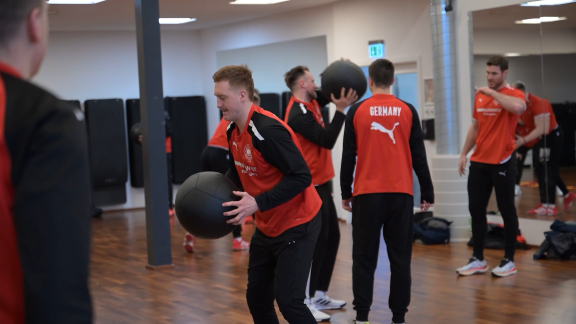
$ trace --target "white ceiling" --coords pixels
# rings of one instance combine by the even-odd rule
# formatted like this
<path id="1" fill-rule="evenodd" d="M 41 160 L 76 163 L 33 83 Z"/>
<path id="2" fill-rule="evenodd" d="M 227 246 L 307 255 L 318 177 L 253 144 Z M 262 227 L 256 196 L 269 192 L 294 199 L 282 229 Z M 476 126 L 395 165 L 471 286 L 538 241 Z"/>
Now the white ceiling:
<path id="1" fill-rule="evenodd" d="M 537 18 L 547 16 L 553 16 L 566 17 L 567 20 L 542 24 L 543 30 L 574 29 L 576 33 L 576 3 L 564 4 L 566 5 L 534 7 L 522 7 L 518 5 L 510 6 L 473 12 L 473 23 L 474 29 L 501 29 L 525 31 L 526 30 L 532 30 L 536 31 L 540 30 L 540 25 L 527 25 L 515 24 L 515 21 L 532 18 Z"/>
<path id="2" fill-rule="evenodd" d="M 181 25 L 163 25 L 161 29 L 174 30 L 189 30 L 202 29 L 244 21 L 267 16 L 329 4 L 341 0 L 292 0 L 272 5 L 229 5 L 230 0 L 159 0 L 160 8 L 160 17 L 167 18 L 197 18 L 197 21 Z M 134 0 L 108 0 L 94 5 L 50 5 L 50 17 L 51 31 L 85 31 L 108 30 L 135 30 L 135 15 Z M 473 12 L 473 24 L 476 29 L 540 30 L 540 25 L 515 25 L 516 20 L 535 18 L 542 16 L 565 16 L 568 20 L 542 24 L 543 28 L 547 30 L 562 29 L 576 29 L 576 2 L 559 6 L 523 7 L 516 5 Z"/>
<path id="3" fill-rule="evenodd" d="M 270 5 L 229 5 L 230 0 L 159 0 L 161 18 L 197 18 L 196 22 L 180 25 L 162 25 L 163 29 L 187 30 L 200 29 L 250 20 L 256 18 L 319 6 L 339 1 L 340 0 L 291 0 L 286 2 Z M 85 31 L 108 30 L 135 30 L 135 0 L 108 0 L 94 5 L 50 5 L 50 22 L 52 31 Z"/>

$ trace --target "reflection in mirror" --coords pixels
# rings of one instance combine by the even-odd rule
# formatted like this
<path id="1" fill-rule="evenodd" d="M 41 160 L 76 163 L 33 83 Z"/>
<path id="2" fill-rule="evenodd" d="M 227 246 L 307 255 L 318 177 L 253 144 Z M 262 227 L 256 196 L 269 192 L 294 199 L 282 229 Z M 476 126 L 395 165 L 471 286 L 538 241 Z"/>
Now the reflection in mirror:
<path id="1" fill-rule="evenodd" d="M 540 98 L 544 95 L 544 87 L 542 81 L 542 64 L 540 30 L 540 25 L 527 23 L 533 21 L 526 19 L 540 18 L 540 7 L 514 5 L 473 12 L 474 85 L 477 89 L 486 86 L 503 89 L 508 84 L 522 92 L 515 92 L 516 96 L 526 101 L 526 111 L 519 116 L 516 128 L 516 151 L 510 156 L 503 156 L 502 163 L 510 162 L 515 164 L 514 189 L 516 213 L 518 217 L 537 218 L 541 208 L 549 205 L 545 200 L 543 206 L 539 206 L 540 197 L 537 172 L 538 157 L 534 148 L 539 141 L 542 122 L 538 123 L 546 114 Z M 509 70 L 503 72 L 502 78 L 487 72 L 495 72 L 486 64 L 496 55 L 503 56 Z M 488 208 L 489 214 L 504 214 L 505 205 L 503 195 L 493 192 Z M 499 102 L 494 102 L 493 108 L 498 109 L 504 108 Z M 476 107 L 481 103 L 475 102 Z"/>
<path id="2" fill-rule="evenodd" d="M 542 175 L 545 188 L 540 190 L 542 195 L 546 195 L 548 203 L 549 214 L 564 221 L 575 220 L 576 210 L 572 204 L 576 198 L 573 187 L 576 182 L 576 145 L 575 141 L 576 127 L 576 54 L 576 1 L 556 1 L 563 4 L 541 6 L 540 24 L 542 39 L 543 96 L 546 115 L 541 121 L 546 125 L 546 132 L 541 141 L 541 156 L 547 158 L 544 164 Z"/>

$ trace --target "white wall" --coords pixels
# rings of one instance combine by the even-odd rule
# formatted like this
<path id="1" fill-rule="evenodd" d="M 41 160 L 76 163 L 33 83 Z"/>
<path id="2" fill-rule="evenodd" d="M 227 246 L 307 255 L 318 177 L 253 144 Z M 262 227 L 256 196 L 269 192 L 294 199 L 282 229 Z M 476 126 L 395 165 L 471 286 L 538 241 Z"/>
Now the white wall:
<path id="1" fill-rule="evenodd" d="M 51 32 L 48 51 L 40 72 L 33 80 L 64 99 L 84 101 L 90 99 L 120 98 L 124 99 L 139 98 L 139 88 L 136 33 L 124 31 L 116 32 Z M 164 96 L 179 96 L 202 95 L 203 91 L 201 79 L 200 42 L 199 31 L 165 31 L 161 33 Z M 127 181 L 127 203 L 121 206 L 113 206 L 106 209 L 144 207 L 144 198 L 143 189 L 133 189 Z"/>
<path id="2" fill-rule="evenodd" d="M 89 99 L 116 98 L 139 98 L 139 88 L 136 33 L 124 31 L 116 32 L 57 32 L 51 33 L 49 47 L 41 71 L 33 80 L 64 99 L 76 99 L 82 101 Z M 199 95 L 203 93 L 201 78 L 201 68 L 199 42 L 199 33 L 195 31 L 165 31 L 161 33 L 162 45 L 162 58 L 164 94 L 170 96 Z"/>
<path id="3" fill-rule="evenodd" d="M 318 85 L 320 85 L 320 75 L 327 66 L 327 57 L 326 36 L 318 36 L 314 37 L 246 48 L 222 51 L 217 52 L 217 69 L 227 65 L 234 65 L 247 64 L 252 71 L 255 87 L 262 93 L 281 93 L 289 90 L 284 81 L 283 75 L 292 68 L 298 65 L 308 66 Z"/>
<path id="4" fill-rule="evenodd" d="M 429 0 L 407 1 L 380 0 L 369 0 L 365 1 L 346 1 L 334 3 L 334 54 L 336 58 L 345 57 L 361 65 L 370 65 L 367 46 L 370 40 L 384 40 L 386 47 L 386 57 L 397 65 L 397 72 L 406 67 L 409 71 L 415 65 L 419 81 L 420 113 L 421 117 L 424 103 L 423 79 L 433 77 L 432 47 L 431 36 Z M 333 151 L 333 158 L 336 175 L 334 179 L 335 202 L 341 218 L 348 219 L 349 215 L 341 208 L 340 181 L 340 173 L 343 142 L 343 131 L 341 133 Z M 435 142 L 425 141 L 429 162 L 432 155 L 436 153 Z"/>
<path id="5" fill-rule="evenodd" d="M 269 44 L 319 36 L 326 36 L 329 62 L 333 46 L 332 11 L 332 6 L 323 6 L 315 8 L 258 19 L 246 22 L 208 29 L 201 31 L 201 41 L 203 72 L 203 86 L 207 104 L 209 134 L 213 134 L 219 119 L 219 114 L 213 92 L 213 86 L 212 76 L 217 69 L 217 52 Z"/>
<path id="6" fill-rule="evenodd" d="M 544 29 L 541 38 L 539 30 L 529 30 L 523 31 L 491 29 L 474 30 L 473 40 L 474 54 L 483 55 L 510 53 L 520 53 L 526 55 L 557 54 L 576 53 L 576 33 L 572 30 L 560 30 L 548 31 Z"/>
<path id="7" fill-rule="evenodd" d="M 202 56 L 204 67 L 204 89 L 209 109 L 213 107 L 208 116 L 210 134 L 216 127 L 219 117 L 212 91 L 213 83 L 211 77 L 217 68 L 216 53 L 220 51 L 274 43 L 317 36 L 326 36 L 328 64 L 342 57 L 348 58 L 360 65 L 370 65 L 367 48 L 369 41 L 383 39 L 386 43 L 386 56 L 396 62 L 416 62 L 421 86 L 424 78 L 432 78 L 432 54 L 429 7 L 429 0 L 398 1 L 394 0 L 351 0 L 337 2 L 330 5 L 309 9 L 201 31 Z M 335 201 L 342 219 L 348 217 L 340 207 L 339 177 L 342 148 L 342 132 L 333 152 L 336 176 L 334 180 L 335 194 Z M 435 146 L 428 142 L 429 154 L 435 153 Z M 423 97 L 422 87 L 419 95 Z M 420 106 L 424 107 L 422 98 Z"/>
<path id="8" fill-rule="evenodd" d="M 425 0 L 405 1 L 381 0 L 364 0 L 360 1 L 342 1 L 334 4 L 334 41 L 335 45 L 334 52 L 336 58 L 345 57 L 357 62 L 368 60 L 368 41 L 384 39 L 386 46 L 386 57 L 393 60 L 401 61 L 421 59 L 423 75 L 427 78 L 432 76 L 432 50 L 429 1 Z"/>

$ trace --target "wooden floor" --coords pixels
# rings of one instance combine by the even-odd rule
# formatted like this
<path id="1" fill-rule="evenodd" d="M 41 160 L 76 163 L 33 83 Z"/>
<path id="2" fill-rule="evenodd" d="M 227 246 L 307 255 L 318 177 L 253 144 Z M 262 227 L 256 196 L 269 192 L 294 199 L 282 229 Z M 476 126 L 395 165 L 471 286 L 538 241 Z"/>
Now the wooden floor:
<path id="1" fill-rule="evenodd" d="M 561 201 L 558 196 L 556 203 L 560 212 L 558 216 L 553 217 L 529 215 L 528 211 L 536 207 L 540 202 L 539 187 L 533 187 L 521 186 L 522 195 L 516 197 L 515 199 L 518 216 L 522 218 L 548 220 L 559 219 L 563 221 L 576 220 L 576 201 L 568 210 L 563 212 Z M 576 167 L 563 167 L 561 170 L 561 176 L 570 191 L 576 192 Z M 521 183 L 532 182 L 537 182 L 534 172 L 529 168 L 525 168 L 523 174 Z M 493 193 L 488 207 L 488 211 L 498 211 L 494 193 Z"/>
<path id="2" fill-rule="evenodd" d="M 237 324 L 252 323 L 245 299 L 246 272 L 249 255 L 247 251 L 231 252 L 231 237 L 215 240 L 197 240 L 196 253 L 188 255 L 181 246 L 184 231 L 176 221 L 171 222 L 174 269 L 150 271 L 146 269 L 145 212 L 111 213 L 93 221 L 93 251 L 91 271 L 91 285 L 96 313 L 96 323 L 105 324 L 138 323 L 171 324 L 198 323 Z M 422 323 L 537 324 L 576 323 L 576 261 L 532 261 L 533 250 L 517 252 L 516 260 L 519 274 L 508 278 L 493 278 L 489 274 L 470 277 L 457 277 L 454 270 L 464 264 L 471 255 L 471 249 L 461 242 L 438 246 L 415 245 L 412 267 L 413 282 L 411 303 L 406 323 Z M 356 316 L 352 308 L 351 273 L 351 225 L 341 224 L 342 237 L 338 259 L 329 294 L 335 298 L 347 300 L 348 304 L 342 311 L 330 311 L 333 324 L 345 324 Z M 374 303 L 370 319 L 370 324 L 389 324 L 392 318 L 387 305 L 390 271 L 385 250 L 381 248 L 379 264 L 376 275 Z M 502 251 L 488 250 L 485 254 L 491 268 L 495 267 L 503 255 Z M 247 226 L 243 233 L 247 240 L 253 232 L 253 226 Z"/>

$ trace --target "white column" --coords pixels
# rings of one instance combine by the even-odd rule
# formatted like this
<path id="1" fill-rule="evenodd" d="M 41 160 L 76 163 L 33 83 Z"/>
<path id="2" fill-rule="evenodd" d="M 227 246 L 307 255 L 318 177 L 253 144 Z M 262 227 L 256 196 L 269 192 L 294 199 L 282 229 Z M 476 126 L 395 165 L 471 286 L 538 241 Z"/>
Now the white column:
<path id="1" fill-rule="evenodd" d="M 452 222 L 451 229 L 451 242 L 458 242 L 468 241 L 471 235 L 470 230 L 470 215 L 468 210 L 467 175 L 460 177 L 458 173 L 458 169 L 459 155 L 433 155 L 432 160 L 431 171 L 435 194 L 434 216 L 442 218 Z"/>

